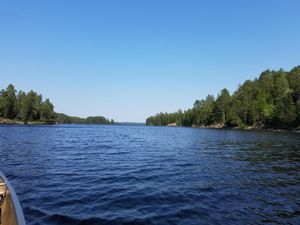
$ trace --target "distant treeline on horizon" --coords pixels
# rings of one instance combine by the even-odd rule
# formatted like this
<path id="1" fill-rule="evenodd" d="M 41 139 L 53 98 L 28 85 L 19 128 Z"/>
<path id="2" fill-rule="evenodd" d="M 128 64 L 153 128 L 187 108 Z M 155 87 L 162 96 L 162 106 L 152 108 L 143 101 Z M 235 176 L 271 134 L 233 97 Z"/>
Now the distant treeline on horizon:
<path id="1" fill-rule="evenodd" d="M 192 108 L 185 111 L 179 110 L 173 113 L 159 113 L 146 119 L 146 125 L 162 126 L 174 123 L 179 126 L 234 127 L 242 128 L 249 127 L 283 129 L 291 129 L 300 128 L 300 65 L 287 72 L 281 69 L 279 71 L 269 70 L 262 72 L 258 79 L 250 80 L 246 80 L 231 96 L 227 89 L 223 89 L 216 99 L 213 95 L 209 95 L 204 99 L 200 100 L 196 100 Z"/>
<path id="2" fill-rule="evenodd" d="M 38 123 L 53 124 L 57 123 L 62 124 L 113 124 L 114 120 L 109 120 L 102 116 L 93 116 L 84 118 L 69 116 L 65 114 L 61 113 L 56 113 L 54 110 L 54 106 L 47 97 L 47 99 L 43 100 L 42 94 L 38 94 L 32 90 L 27 93 L 23 91 L 17 91 L 11 83 L 5 90 L 0 90 L 0 123 L 13 123 L 17 121 L 21 121 L 26 124 L 30 122 L 31 123 Z"/>

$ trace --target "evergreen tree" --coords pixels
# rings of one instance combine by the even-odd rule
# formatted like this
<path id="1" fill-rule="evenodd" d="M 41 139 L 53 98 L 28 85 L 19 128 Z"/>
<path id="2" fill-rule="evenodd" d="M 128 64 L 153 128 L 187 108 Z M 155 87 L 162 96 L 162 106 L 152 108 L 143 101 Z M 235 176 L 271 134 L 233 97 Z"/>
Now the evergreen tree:
<path id="1" fill-rule="evenodd" d="M 21 120 L 25 123 L 32 122 L 36 121 L 45 123 L 71 123 L 94 124 L 111 124 L 115 122 L 105 118 L 101 116 L 89 117 L 87 118 L 71 117 L 64 114 L 54 112 L 54 106 L 49 99 L 43 100 L 42 95 L 38 94 L 34 91 L 30 91 L 26 93 L 20 90 L 16 96 L 17 91 L 15 90 L 14 86 L 10 84 L 5 90 L 0 90 L 0 118 Z M 169 120 L 167 114 L 164 119 L 165 121 Z"/>
<path id="2" fill-rule="evenodd" d="M 260 126 L 260 127 L 283 128 L 285 129 L 296 128 L 300 126 L 300 66 L 293 68 L 289 73 L 282 70 L 276 71 L 267 70 L 261 73 L 259 79 L 249 80 L 245 81 L 231 97 L 227 89 L 223 89 L 215 101 L 211 94 L 204 100 L 196 100 L 192 109 L 189 109 L 182 113 L 160 113 L 147 119 L 147 125 L 165 125 L 175 121 L 177 125 L 188 126 L 195 125 L 199 126 L 206 125 L 223 124 L 229 127 Z"/>
<path id="3" fill-rule="evenodd" d="M 282 99 L 282 97 L 286 96 L 286 95 L 289 91 L 289 85 L 288 81 L 286 77 L 286 73 L 282 70 L 277 71 L 279 72 L 273 72 L 273 77 L 274 83 L 273 94 L 274 104 L 275 104 Z"/>
<path id="4" fill-rule="evenodd" d="M 272 125 L 277 128 L 288 128 L 293 127 L 297 117 L 296 111 L 296 107 L 293 102 L 292 98 L 290 94 L 286 95 L 279 100 L 274 109 L 274 112 L 272 120 Z"/>
<path id="5" fill-rule="evenodd" d="M 292 93 L 293 101 L 296 102 L 300 99 L 300 66 L 293 68 L 287 75 L 287 79 L 289 83 L 289 86 L 292 91 Z"/>
<path id="6" fill-rule="evenodd" d="M 215 103 L 214 112 L 214 120 L 216 123 L 220 123 L 225 124 L 228 118 L 229 110 L 230 105 L 231 97 L 228 90 L 227 89 L 223 89 L 217 98 Z"/>
<path id="7" fill-rule="evenodd" d="M 42 102 L 40 107 L 41 111 L 41 119 L 44 120 L 48 122 L 53 122 L 54 118 L 55 120 L 54 107 L 52 103 L 51 103 L 49 99 L 47 99 L 43 102 Z"/>
<path id="8" fill-rule="evenodd" d="M 15 110 L 17 101 L 16 96 L 16 91 L 13 85 L 11 83 L 6 89 L 5 91 L 2 91 L 1 96 L 1 108 L 2 116 L 7 119 L 14 119 L 16 115 L 16 114 Z"/>

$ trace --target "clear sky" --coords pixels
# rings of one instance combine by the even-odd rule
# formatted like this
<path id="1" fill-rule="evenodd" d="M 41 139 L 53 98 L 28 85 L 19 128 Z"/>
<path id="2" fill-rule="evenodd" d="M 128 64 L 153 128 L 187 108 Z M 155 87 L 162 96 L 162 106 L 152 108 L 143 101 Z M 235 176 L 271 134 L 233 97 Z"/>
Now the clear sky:
<path id="1" fill-rule="evenodd" d="M 55 111 L 77 116 L 100 115 L 120 121 L 129 121 L 144 122 L 146 117 L 161 111 L 170 112 L 191 107 L 196 99 L 204 98 L 208 94 L 217 94 L 224 86 L 233 92 L 240 82 L 257 77 L 265 68 L 289 70 L 300 63 L 300 0 L 230 0 L 226 1 L 174 0 L 77 0 L 22 1 L 6 0 L 0 2 L 0 88 L 5 88 L 9 83 L 13 83 L 17 89 L 28 91 L 32 89 L 49 98 L 55 106 Z"/>

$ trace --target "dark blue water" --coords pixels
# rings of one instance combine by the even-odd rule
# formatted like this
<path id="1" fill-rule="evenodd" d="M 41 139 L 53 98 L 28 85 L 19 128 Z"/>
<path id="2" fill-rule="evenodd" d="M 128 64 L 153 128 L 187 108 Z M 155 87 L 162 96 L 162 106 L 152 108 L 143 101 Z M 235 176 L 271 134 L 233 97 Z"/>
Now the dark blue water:
<path id="1" fill-rule="evenodd" d="M 257 132 L 179 128 L 132 126 L 0 126 L 0 168 L 7 176 L 15 188 L 21 202 L 28 224 L 164 224 L 295 224 L 300 223 L 300 135 L 291 133 Z"/>

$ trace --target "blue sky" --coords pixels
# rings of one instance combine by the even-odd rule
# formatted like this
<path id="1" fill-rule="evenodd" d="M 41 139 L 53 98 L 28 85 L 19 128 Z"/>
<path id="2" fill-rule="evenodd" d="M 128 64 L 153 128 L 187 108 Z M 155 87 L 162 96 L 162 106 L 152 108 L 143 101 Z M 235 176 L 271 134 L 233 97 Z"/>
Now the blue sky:
<path id="1" fill-rule="evenodd" d="M 102 115 L 120 121 L 129 121 L 144 122 L 147 117 L 161 111 L 170 112 L 191 107 L 195 100 L 203 98 L 210 93 L 216 95 L 224 86 L 233 92 L 240 82 L 257 77 L 265 68 L 289 70 L 300 63 L 300 1 L 294 0 L 237 0 L 219 1 L 181 0 L 109 0 L 69 1 L 63 0 L 29 1 L 0 1 L 0 88 L 5 88 L 9 83 L 13 83 L 17 89 L 28 91 L 32 89 L 49 98 L 54 103 L 56 111 L 77 116 Z"/>

